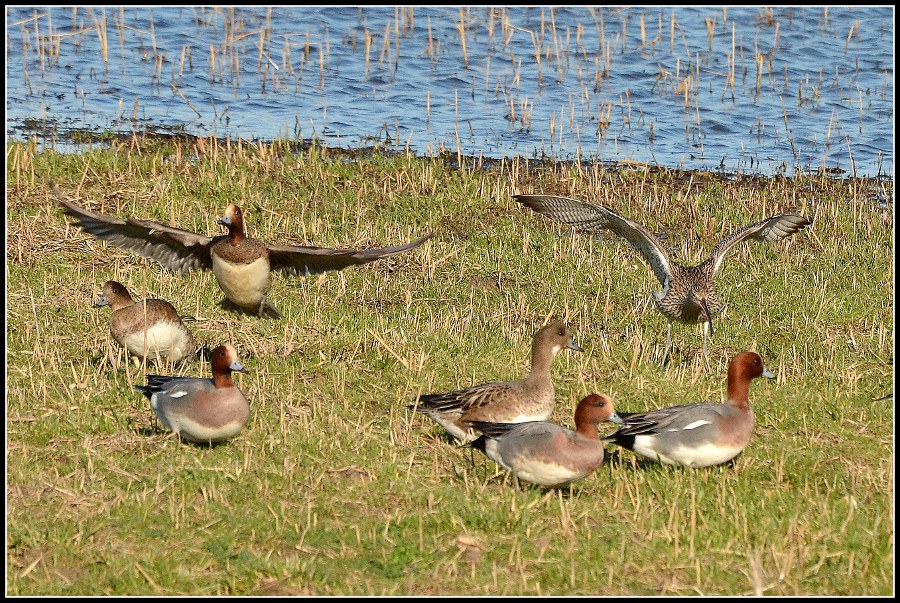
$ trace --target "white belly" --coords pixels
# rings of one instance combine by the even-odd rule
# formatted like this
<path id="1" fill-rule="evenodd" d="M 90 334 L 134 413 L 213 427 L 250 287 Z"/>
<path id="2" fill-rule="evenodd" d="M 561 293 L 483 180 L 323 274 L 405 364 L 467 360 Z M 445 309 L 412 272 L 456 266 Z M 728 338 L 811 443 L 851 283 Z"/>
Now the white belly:
<path id="1" fill-rule="evenodd" d="M 196 442 L 218 441 L 230 438 L 241 432 L 245 424 L 235 421 L 220 427 L 210 428 L 194 423 L 184 416 L 180 416 L 176 418 L 169 417 L 170 425 L 165 421 L 172 431 L 179 433 L 182 438 Z"/>
<path id="2" fill-rule="evenodd" d="M 245 400 L 237 400 L 233 399 L 222 402 L 218 410 L 234 417 L 225 423 L 218 421 L 209 424 L 191 417 L 192 412 L 197 411 L 197 408 L 180 408 L 176 398 L 184 394 L 184 392 L 175 392 L 176 400 L 166 398 L 160 399 L 158 393 L 151 396 L 150 405 L 161 422 L 170 430 L 180 435 L 183 439 L 196 442 L 215 442 L 230 438 L 240 433 L 249 419 L 249 406 Z"/>
<path id="3" fill-rule="evenodd" d="M 516 459 L 512 464 L 498 463 L 514 473 L 518 478 L 531 483 L 543 486 L 559 486 L 584 477 L 588 472 L 576 470 L 557 463 L 547 462 L 536 459 Z"/>
<path id="4" fill-rule="evenodd" d="M 189 353 L 190 340 L 187 333 L 178 323 L 156 323 L 148 329 L 125 337 L 123 344 L 129 352 L 135 355 L 152 359 L 158 354 L 162 358 L 166 358 L 176 362 Z"/>
<path id="5" fill-rule="evenodd" d="M 250 264 L 231 264 L 220 259 L 212 253 L 212 269 L 220 286 L 227 298 L 239 306 L 250 308 L 257 308 L 264 298 L 271 285 L 271 273 L 268 258 L 262 257 Z"/>
<path id="6" fill-rule="evenodd" d="M 652 438 L 640 435 L 635 437 L 633 451 L 653 460 L 666 464 L 677 464 L 689 467 L 704 467 L 716 465 L 727 462 L 736 456 L 742 451 L 744 447 L 725 447 L 708 445 L 697 447 L 678 447 L 664 454 L 654 450 Z"/>
<path id="7" fill-rule="evenodd" d="M 516 472 L 519 478 L 534 484 L 545 486 L 559 486 L 583 478 L 587 473 L 580 471 L 576 471 L 557 465 L 537 462 L 533 462 L 526 465 Z"/>
<path id="8" fill-rule="evenodd" d="M 461 413 L 447 413 L 446 415 L 439 413 L 429 415 L 435 422 L 446 430 L 459 440 L 465 443 L 470 442 L 476 439 L 477 435 L 473 430 L 460 428 L 455 422 L 461 415 Z"/>

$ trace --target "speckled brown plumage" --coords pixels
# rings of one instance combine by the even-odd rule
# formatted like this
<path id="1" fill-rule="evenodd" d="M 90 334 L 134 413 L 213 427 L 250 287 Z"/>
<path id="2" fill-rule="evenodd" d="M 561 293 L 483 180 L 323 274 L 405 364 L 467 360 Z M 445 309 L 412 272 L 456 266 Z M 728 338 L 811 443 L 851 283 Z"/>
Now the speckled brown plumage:
<path id="1" fill-rule="evenodd" d="M 658 237 L 643 226 L 604 207 L 564 197 L 548 195 L 514 195 L 515 200 L 548 217 L 585 231 L 609 230 L 626 239 L 648 264 L 664 288 L 654 293 L 657 308 L 668 319 L 667 340 L 663 361 L 664 363 L 671 348 L 671 321 L 693 324 L 704 323 L 703 352 L 708 365 L 706 330 L 712 334 L 712 319 L 722 311 L 722 305 L 714 285 L 714 278 L 726 253 L 740 242 L 747 240 L 770 242 L 780 241 L 801 230 L 811 223 L 806 217 L 790 213 L 777 215 L 748 225 L 731 234 L 716 245 L 708 259 L 696 266 L 683 266 L 673 261 L 668 246 Z"/>
<path id="2" fill-rule="evenodd" d="M 104 284 L 103 292 L 94 307 L 110 306 L 112 312 L 110 322 L 110 332 L 116 342 L 136 357 L 154 360 L 158 363 L 165 358 L 177 363 L 195 351 L 196 345 L 192 335 L 171 303 L 161 299 L 147 299 L 136 303 L 125 286 L 116 281 L 110 280 Z"/>
<path id="3" fill-rule="evenodd" d="M 482 421 L 508 423 L 548 419 L 555 405 L 555 394 L 551 374 L 551 365 L 558 352 L 566 348 L 581 351 L 580 347 L 572 341 L 568 327 L 560 321 L 553 321 L 544 326 L 533 337 L 531 358 L 531 370 L 527 378 L 517 381 L 495 381 L 445 393 L 420 395 L 415 403 L 406 407 L 428 416 L 458 439 L 466 443 L 478 436 L 470 426 L 470 421 Z"/>

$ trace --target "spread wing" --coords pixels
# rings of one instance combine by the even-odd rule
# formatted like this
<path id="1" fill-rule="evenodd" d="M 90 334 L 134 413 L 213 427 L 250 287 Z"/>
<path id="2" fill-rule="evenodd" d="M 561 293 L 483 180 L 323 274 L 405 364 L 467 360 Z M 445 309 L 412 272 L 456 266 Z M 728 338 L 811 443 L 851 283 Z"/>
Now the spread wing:
<path id="1" fill-rule="evenodd" d="M 224 237 L 211 238 L 151 221 L 144 221 L 131 218 L 124 220 L 88 210 L 75 204 L 63 195 L 54 184 L 51 189 L 67 215 L 75 219 L 77 225 L 90 234 L 115 246 L 156 261 L 166 268 L 183 273 L 194 269 L 211 269 L 212 265 L 209 248 L 211 244 Z"/>
<path id="2" fill-rule="evenodd" d="M 755 223 L 750 224 L 733 233 L 717 244 L 712 253 L 710 259 L 713 265 L 712 274 L 716 274 L 726 253 L 741 241 L 752 240 L 764 242 L 776 242 L 784 239 L 803 229 L 812 223 L 806 218 L 796 214 L 780 214 Z"/>
<path id="3" fill-rule="evenodd" d="M 294 246 L 269 246 L 271 270 L 279 270 L 289 275 L 304 275 L 315 274 L 331 270 L 340 270 L 349 266 L 366 263 L 410 250 L 420 245 L 432 237 L 432 233 L 406 244 L 387 247 L 361 250 L 345 249 L 332 249 L 316 247 Z"/>
<path id="4" fill-rule="evenodd" d="M 643 226 L 602 206 L 587 203 L 564 197 L 545 195 L 513 195 L 515 200 L 541 214 L 579 229 L 590 231 L 604 229 L 609 230 L 627 240 L 632 247 L 637 251 L 651 268 L 664 287 L 672 272 L 668 246 Z"/>

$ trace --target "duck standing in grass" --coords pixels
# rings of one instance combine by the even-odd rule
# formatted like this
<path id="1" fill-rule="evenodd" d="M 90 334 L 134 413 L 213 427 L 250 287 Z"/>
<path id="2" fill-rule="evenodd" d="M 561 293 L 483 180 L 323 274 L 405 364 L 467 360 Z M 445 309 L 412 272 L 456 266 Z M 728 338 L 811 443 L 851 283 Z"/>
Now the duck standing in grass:
<path id="1" fill-rule="evenodd" d="M 249 402 L 242 392 L 234 383 L 231 375 L 233 371 L 247 373 L 233 346 L 226 344 L 213 349 L 211 356 L 213 379 L 201 378 L 147 375 L 147 386 L 133 386 L 136 390 L 142 392 L 150 401 L 151 407 L 164 425 L 184 440 L 200 443 L 211 443 L 226 440 L 240 433 L 249 419 Z"/>
<path id="2" fill-rule="evenodd" d="M 104 285 L 102 295 L 93 307 L 109 306 L 112 310 L 110 322 L 110 331 L 114 340 L 136 357 L 154 360 L 159 364 L 163 359 L 175 363 L 195 351 L 196 347 L 192 336 L 172 304 L 162 299 L 151 299 L 135 302 L 124 285 L 114 280 L 109 280 Z"/>
<path id="3" fill-rule="evenodd" d="M 750 441 L 754 427 L 754 416 L 749 404 L 749 381 L 758 377 L 775 378 L 774 374 L 765 369 L 762 358 L 756 352 L 741 352 L 731 362 L 727 371 L 727 403 L 700 402 L 669 407 L 642 413 L 619 413 L 625 426 L 603 438 L 603 442 L 612 442 L 650 459 L 666 464 L 677 464 L 689 467 L 706 467 L 730 461 L 743 451 Z"/>
<path id="4" fill-rule="evenodd" d="M 169 269 L 182 273 L 199 269 L 213 272 L 232 309 L 261 317 L 280 318 L 280 313 L 266 298 L 272 283 L 272 271 L 279 271 L 289 275 L 309 275 L 370 262 L 413 249 L 431 238 L 432 234 L 403 245 L 363 250 L 325 248 L 305 246 L 273 246 L 259 240 L 245 237 L 242 208 L 233 204 L 228 206 L 223 217 L 217 221 L 228 229 L 227 235 L 208 237 L 155 222 L 130 218 L 123 220 L 82 208 L 65 197 L 54 184 L 50 186 L 66 214 L 74 218 L 83 230 L 111 244 L 156 261 Z"/>
<path id="5" fill-rule="evenodd" d="M 483 434 L 469 445 L 480 450 L 487 456 L 512 473 L 516 479 L 547 487 L 562 486 L 587 476 L 603 463 L 604 457 L 604 446 L 599 438 L 598 425 L 605 421 L 624 423 L 614 409 L 613 401 L 605 394 L 590 394 L 580 401 L 575 412 L 575 432 L 548 421 L 535 421 L 515 424 L 474 421 L 471 425 Z"/>
<path id="6" fill-rule="evenodd" d="M 470 421 L 481 421 L 507 423 L 517 423 L 527 421 L 542 421 L 548 419 L 554 407 L 555 395 L 550 369 L 553 361 L 558 352 L 564 349 L 583 351 L 572 339 L 568 328 L 562 321 L 553 321 L 541 328 L 533 337 L 531 359 L 531 372 L 526 378 L 518 381 L 490 382 L 459 390 L 437 394 L 420 395 L 416 403 L 406 407 L 428 416 L 462 442 L 468 442 L 478 437 L 470 426 Z"/>
<path id="7" fill-rule="evenodd" d="M 582 230 L 589 231 L 607 229 L 627 240 L 649 265 L 664 288 L 653 294 L 658 309 L 668 321 L 666 342 L 662 360 L 664 365 L 672 348 L 671 330 L 673 321 L 690 324 L 703 323 L 703 357 L 709 369 L 707 337 L 713 335 L 712 318 L 721 313 L 723 305 L 715 289 L 714 279 L 727 252 L 743 241 L 778 242 L 807 227 L 811 222 L 803 216 L 789 213 L 777 215 L 748 225 L 731 234 L 717 244 L 708 258 L 698 266 L 683 266 L 673 261 L 668 245 L 642 225 L 601 206 L 559 196 L 519 194 L 513 196 L 516 201 L 543 215 Z"/>

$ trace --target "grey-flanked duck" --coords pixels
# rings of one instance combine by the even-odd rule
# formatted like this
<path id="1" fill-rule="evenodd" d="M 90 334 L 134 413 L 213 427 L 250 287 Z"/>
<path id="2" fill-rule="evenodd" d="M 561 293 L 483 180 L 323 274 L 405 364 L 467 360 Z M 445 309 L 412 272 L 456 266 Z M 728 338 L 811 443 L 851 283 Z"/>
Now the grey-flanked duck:
<path id="1" fill-rule="evenodd" d="M 546 487 L 562 486 L 587 476 L 604 462 L 604 446 L 599 438 L 598 425 L 606 421 L 617 423 L 623 422 L 616 412 L 612 401 L 606 394 L 590 394 L 582 399 L 577 406 L 574 417 L 576 426 L 575 432 L 550 421 L 537 421 L 514 424 L 473 421 L 472 426 L 483 434 L 469 445 L 479 450 L 512 474 L 516 479 Z"/>
<path id="2" fill-rule="evenodd" d="M 213 379 L 202 378 L 147 375 L 147 386 L 133 386 L 136 390 L 142 392 L 150 401 L 150 405 L 159 419 L 165 426 L 184 440 L 200 443 L 213 443 L 229 439 L 240 433 L 248 421 L 250 409 L 248 400 L 234 383 L 231 375 L 233 371 L 248 372 L 239 360 L 235 348 L 227 343 L 214 349 L 211 355 Z"/>
<path id="3" fill-rule="evenodd" d="M 759 377 L 776 378 L 764 366 L 762 358 L 756 352 L 742 352 L 734 357 L 730 363 L 727 376 L 727 403 L 700 402 L 680 405 L 639 413 L 619 413 L 624 422 L 623 427 L 603 438 L 603 442 L 611 442 L 652 460 L 667 464 L 675 464 L 691 467 L 705 467 L 729 462 L 743 451 L 750 441 L 754 428 L 754 416 L 749 404 L 749 388 L 751 380 Z"/>

